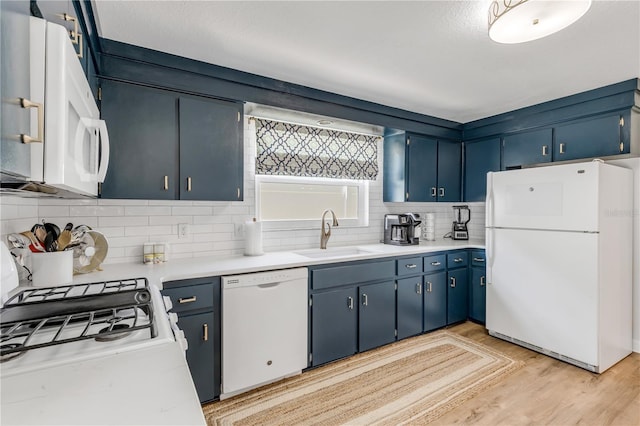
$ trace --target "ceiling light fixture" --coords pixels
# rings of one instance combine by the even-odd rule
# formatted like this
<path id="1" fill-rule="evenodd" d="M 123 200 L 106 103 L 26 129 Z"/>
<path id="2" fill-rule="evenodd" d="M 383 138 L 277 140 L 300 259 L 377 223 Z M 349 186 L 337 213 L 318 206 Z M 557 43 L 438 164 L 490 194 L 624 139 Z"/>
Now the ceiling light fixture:
<path id="1" fill-rule="evenodd" d="M 563 29 L 575 22 L 587 12 L 591 5 L 591 0 L 566 0 L 562 1 L 540 0 L 496 0 L 491 3 L 488 13 L 489 33 L 490 38 L 496 42 L 508 44 L 520 43 L 538 39 L 550 35 Z"/>

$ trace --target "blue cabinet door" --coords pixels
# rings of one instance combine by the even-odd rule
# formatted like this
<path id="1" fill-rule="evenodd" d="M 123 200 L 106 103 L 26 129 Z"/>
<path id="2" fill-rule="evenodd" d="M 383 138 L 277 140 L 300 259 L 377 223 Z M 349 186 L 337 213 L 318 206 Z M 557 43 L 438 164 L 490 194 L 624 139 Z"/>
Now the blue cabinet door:
<path id="1" fill-rule="evenodd" d="M 358 347 L 359 351 L 364 351 L 393 342 L 396 338 L 396 329 L 395 325 L 396 317 L 396 293 L 394 281 L 388 281 L 380 283 L 364 285 L 359 287 L 359 320 Z"/>
<path id="2" fill-rule="evenodd" d="M 500 138 L 493 138 L 465 144 L 465 168 L 464 191 L 464 200 L 468 202 L 485 201 L 486 195 L 486 174 L 491 171 L 500 171 Z"/>
<path id="3" fill-rule="evenodd" d="M 453 269 L 448 272 L 447 302 L 447 324 L 451 324 L 467 320 L 468 314 L 468 269 L 466 268 Z"/>
<path id="4" fill-rule="evenodd" d="M 31 100 L 30 83 L 30 61 L 29 52 L 30 48 L 29 1 L 0 1 L 0 7 L 0 71 L 1 83 L 0 87 L 1 99 L 0 126 L 1 135 L 0 140 L 0 168 L 2 172 L 12 176 L 24 178 L 31 175 L 30 157 L 31 147 L 27 144 L 21 143 L 19 135 L 23 134 L 38 137 L 31 133 L 31 108 L 22 108 L 16 100 L 20 98 Z M 44 101 L 32 99 L 35 103 Z"/>
<path id="5" fill-rule="evenodd" d="M 405 132 L 384 137 L 383 147 L 383 202 L 401 202 L 405 201 L 406 193 L 405 183 L 406 173 L 406 139 Z"/>
<path id="6" fill-rule="evenodd" d="M 503 165 L 505 169 L 526 165 L 549 162 L 552 160 L 552 129 L 540 129 L 537 130 L 508 135 L 503 138 Z"/>
<path id="7" fill-rule="evenodd" d="M 315 366 L 355 354 L 357 350 L 358 328 L 358 311 L 357 288 L 348 288 L 313 294 L 312 298 L 311 319 L 311 343 L 312 365 Z"/>
<path id="8" fill-rule="evenodd" d="M 177 123 L 177 99 L 173 93 L 136 85 L 105 80 L 102 84 L 102 93 L 101 114 L 109 129 L 110 147 L 109 166 L 101 194 L 103 198 L 148 199 L 175 199 L 179 198 L 178 177 L 179 139 Z"/>
<path id="9" fill-rule="evenodd" d="M 436 193 L 438 182 L 438 141 L 424 136 L 412 134 L 408 136 L 408 160 L 406 201 L 417 202 L 437 201 Z"/>
<path id="10" fill-rule="evenodd" d="M 444 202 L 455 202 L 461 200 L 461 190 L 462 144 L 455 142 L 448 142 L 438 141 L 437 177 L 438 191 L 437 201 Z"/>
<path id="11" fill-rule="evenodd" d="M 481 267 L 471 267 L 471 277 L 469 291 L 469 318 L 484 325 L 486 316 L 486 287 L 485 268 Z"/>
<path id="12" fill-rule="evenodd" d="M 402 279 L 397 281 L 398 286 L 397 291 L 397 338 L 400 339 L 419 334 L 423 331 L 423 289 L 422 276 Z"/>
<path id="13" fill-rule="evenodd" d="M 554 161 L 568 160 L 593 157 L 615 155 L 623 153 L 629 149 L 629 144 L 624 143 L 621 132 L 621 120 L 622 116 L 618 114 L 594 118 L 579 121 L 555 127 Z M 622 141 L 622 150 L 620 149 Z"/>
<path id="14" fill-rule="evenodd" d="M 243 148 L 241 119 L 241 104 L 214 100 L 179 97 L 180 173 L 180 199 L 193 200 L 238 201 L 242 200 L 243 177 Z"/>
<path id="15" fill-rule="evenodd" d="M 443 327 L 447 324 L 447 295 L 446 272 L 441 272 L 430 274 L 424 276 L 424 331 L 429 331 Z"/>
<path id="16" fill-rule="evenodd" d="M 216 382 L 213 368 L 216 350 L 214 343 L 213 333 L 214 327 L 214 312 L 207 312 L 198 314 L 180 316 L 178 324 L 180 328 L 184 331 L 188 344 L 188 348 L 186 353 L 186 357 L 199 398 L 201 402 L 213 400 L 217 395 L 216 390 Z"/>

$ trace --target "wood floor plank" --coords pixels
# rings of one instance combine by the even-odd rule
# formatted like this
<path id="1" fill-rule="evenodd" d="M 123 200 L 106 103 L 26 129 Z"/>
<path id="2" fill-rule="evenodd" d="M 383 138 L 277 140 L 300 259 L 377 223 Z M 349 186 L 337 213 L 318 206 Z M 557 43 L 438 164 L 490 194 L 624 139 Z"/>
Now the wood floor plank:
<path id="1" fill-rule="evenodd" d="M 602 374 L 596 374 L 496 338 L 489 336 L 484 327 L 467 321 L 448 330 L 501 351 L 513 358 L 524 362 L 525 366 L 498 384 L 439 418 L 435 423 L 443 425 L 460 424 L 514 425 L 566 425 L 570 424 L 640 426 L 640 354 L 634 353 Z"/>

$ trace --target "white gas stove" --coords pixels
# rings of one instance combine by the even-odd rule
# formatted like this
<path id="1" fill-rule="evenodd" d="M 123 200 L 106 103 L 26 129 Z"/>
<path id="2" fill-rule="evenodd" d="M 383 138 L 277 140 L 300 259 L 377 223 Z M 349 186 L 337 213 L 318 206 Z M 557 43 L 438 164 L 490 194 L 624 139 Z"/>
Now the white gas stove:
<path id="1" fill-rule="evenodd" d="M 137 278 L 44 288 L 27 287 L 7 300 L 0 310 L 0 374 L 2 378 L 27 371 L 135 350 L 178 340 L 186 350 L 184 336 L 176 325 L 176 318 L 172 315 L 170 321 L 166 311 L 171 308 L 165 303 L 157 287 L 148 284 L 146 278 Z"/>

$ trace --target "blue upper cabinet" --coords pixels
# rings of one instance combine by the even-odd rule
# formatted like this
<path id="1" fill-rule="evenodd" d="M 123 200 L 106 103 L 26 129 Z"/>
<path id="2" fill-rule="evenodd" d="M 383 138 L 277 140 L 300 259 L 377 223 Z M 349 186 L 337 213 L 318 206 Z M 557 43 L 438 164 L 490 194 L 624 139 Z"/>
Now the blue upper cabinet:
<path id="1" fill-rule="evenodd" d="M 427 136 L 403 132 L 385 137 L 384 146 L 384 164 L 383 168 L 384 178 L 383 202 L 414 202 L 461 201 L 461 143 L 452 141 L 443 141 Z"/>
<path id="2" fill-rule="evenodd" d="M 407 173 L 405 201 L 420 202 L 437 201 L 436 193 L 436 189 L 438 182 L 438 140 L 419 135 L 407 135 L 407 160 L 408 168 Z"/>
<path id="3" fill-rule="evenodd" d="M 569 160 L 584 158 L 615 155 L 629 152 L 629 142 L 625 135 L 624 128 L 625 124 L 629 125 L 629 111 L 625 114 L 617 113 L 600 117 L 571 122 L 554 128 L 554 161 Z"/>
<path id="4" fill-rule="evenodd" d="M 549 162 L 552 162 L 552 129 L 548 128 L 507 135 L 503 139 L 503 151 L 504 169 L 516 168 L 525 165 Z"/>
<path id="5" fill-rule="evenodd" d="M 469 202 L 480 201 L 484 201 L 486 197 L 486 174 L 491 171 L 500 171 L 501 145 L 501 138 L 491 138 L 470 143 L 465 143 L 465 169 L 464 192 L 464 200 Z"/>

